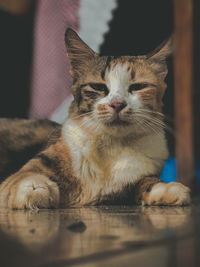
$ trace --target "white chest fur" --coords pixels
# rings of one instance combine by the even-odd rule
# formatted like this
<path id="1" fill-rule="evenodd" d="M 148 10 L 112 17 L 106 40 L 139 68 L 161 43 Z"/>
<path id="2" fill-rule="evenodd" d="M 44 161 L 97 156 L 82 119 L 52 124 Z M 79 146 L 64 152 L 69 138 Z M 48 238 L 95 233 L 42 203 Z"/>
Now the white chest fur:
<path id="1" fill-rule="evenodd" d="M 162 167 L 164 162 L 168 155 L 164 134 L 162 136 L 159 132 L 159 135 L 154 134 L 135 140 L 131 140 L 123 142 L 119 140 L 113 140 L 110 142 L 111 138 L 104 136 L 104 140 L 99 144 L 99 138 L 93 138 L 80 128 L 75 122 L 69 120 L 65 122 L 63 129 L 63 133 L 66 141 L 71 153 L 74 173 L 81 181 L 84 184 L 91 188 L 91 193 L 93 197 L 100 194 L 107 194 L 121 190 L 123 186 L 129 183 L 133 184 L 134 183 L 143 177 L 150 175 L 154 175 L 158 174 Z"/>

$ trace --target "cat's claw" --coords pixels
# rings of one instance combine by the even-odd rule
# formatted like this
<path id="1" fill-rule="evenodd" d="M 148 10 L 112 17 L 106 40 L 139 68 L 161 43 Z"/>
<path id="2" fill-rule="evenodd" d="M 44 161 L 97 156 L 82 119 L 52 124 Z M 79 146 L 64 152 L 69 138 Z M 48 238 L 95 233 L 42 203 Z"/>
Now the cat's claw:
<path id="1" fill-rule="evenodd" d="M 172 182 L 170 183 L 158 183 L 153 186 L 150 192 L 145 193 L 143 196 L 142 204 L 145 205 L 165 205 L 178 206 L 189 205 L 191 202 L 190 189 L 182 184 L 177 182 Z"/>
<path id="2" fill-rule="evenodd" d="M 15 198 L 16 199 L 10 200 L 10 205 L 14 208 L 20 209 L 20 208 L 24 209 L 29 209 L 50 208 L 54 208 L 58 207 L 59 203 L 59 191 L 58 187 L 56 183 L 51 181 L 48 177 L 41 175 L 34 175 L 36 176 L 31 176 L 25 179 L 19 183 Z"/>

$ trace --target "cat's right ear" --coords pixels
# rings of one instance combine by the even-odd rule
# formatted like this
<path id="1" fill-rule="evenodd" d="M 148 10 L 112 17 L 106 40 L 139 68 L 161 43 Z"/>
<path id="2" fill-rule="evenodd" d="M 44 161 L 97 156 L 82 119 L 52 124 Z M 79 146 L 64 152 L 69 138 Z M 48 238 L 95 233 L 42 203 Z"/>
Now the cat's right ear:
<path id="1" fill-rule="evenodd" d="M 163 79 L 165 79 L 166 76 L 168 71 L 166 60 L 172 53 L 173 51 L 173 39 L 171 36 L 169 39 L 165 41 L 152 52 L 147 55 L 146 56 L 152 68 L 154 69 L 158 76 L 159 76 Z"/>
<path id="2" fill-rule="evenodd" d="M 97 54 L 87 45 L 80 38 L 77 33 L 70 28 L 69 27 L 66 31 L 65 36 L 65 41 L 67 52 L 68 57 L 70 61 L 70 73 L 73 78 L 77 78 L 81 73 L 84 68 L 87 64 L 87 62 L 91 60 L 91 58 L 96 56 Z"/>

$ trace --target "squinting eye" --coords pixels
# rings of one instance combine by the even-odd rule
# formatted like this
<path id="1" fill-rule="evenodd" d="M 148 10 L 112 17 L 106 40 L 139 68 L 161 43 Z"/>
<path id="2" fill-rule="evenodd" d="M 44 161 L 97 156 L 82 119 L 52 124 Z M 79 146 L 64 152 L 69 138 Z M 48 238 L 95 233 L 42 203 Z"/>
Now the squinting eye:
<path id="1" fill-rule="evenodd" d="M 108 90 L 107 86 L 105 84 L 99 83 L 89 83 L 89 84 L 94 90 L 103 91 L 107 92 Z"/>
<path id="2" fill-rule="evenodd" d="M 136 83 L 131 85 L 130 84 L 129 91 L 130 92 L 141 90 L 148 86 L 148 84 L 146 83 Z"/>

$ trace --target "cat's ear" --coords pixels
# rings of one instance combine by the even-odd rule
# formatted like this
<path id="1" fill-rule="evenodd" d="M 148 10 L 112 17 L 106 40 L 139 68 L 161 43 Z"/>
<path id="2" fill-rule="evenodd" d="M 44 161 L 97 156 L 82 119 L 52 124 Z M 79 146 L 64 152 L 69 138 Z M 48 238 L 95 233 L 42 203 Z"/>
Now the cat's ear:
<path id="1" fill-rule="evenodd" d="M 77 78 L 81 72 L 81 71 L 87 63 L 87 62 L 91 60 L 91 58 L 96 56 L 97 54 L 87 45 L 81 39 L 75 31 L 74 31 L 70 28 L 69 27 L 66 31 L 65 36 L 65 41 L 67 52 L 68 57 L 70 61 L 70 73 L 73 78 Z"/>
<path id="2" fill-rule="evenodd" d="M 168 71 L 166 60 L 172 53 L 173 51 L 173 44 L 172 46 L 173 40 L 171 36 L 167 41 L 165 41 L 152 52 L 146 55 L 146 57 L 148 60 L 152 68 L 156 71 L 157 75 L 159 75 L 161 79 L 165 79 L 166 75 L 167 75 Z"/>

